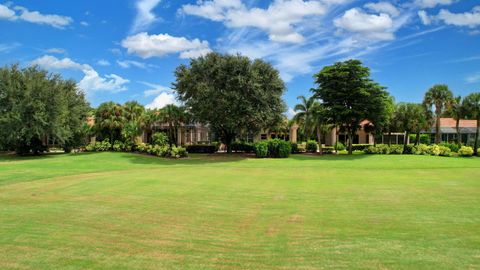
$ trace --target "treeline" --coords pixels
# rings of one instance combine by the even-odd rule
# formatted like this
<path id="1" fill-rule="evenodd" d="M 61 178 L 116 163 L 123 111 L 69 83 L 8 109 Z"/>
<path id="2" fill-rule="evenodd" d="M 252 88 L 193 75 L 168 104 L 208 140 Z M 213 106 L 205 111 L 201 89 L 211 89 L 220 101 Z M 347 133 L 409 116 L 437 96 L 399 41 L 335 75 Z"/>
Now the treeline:
<path id="1" fill-rule="evenodd" d="M 83 92 L 78 89 L 75 82 L 71 80 L 64 80 L 59 74 L 52 74 L 34 67 L 22 69 L 16 65 L 0 68 L 0 149 L 7 150 L 13 150 L 20 154 L 36 154 L 46 151 L 48 143 L 59 145 L 68 151 L 75 147 L 85 145 L 88 129 L 85 123 L 86 116 L 90 108 Z"/>

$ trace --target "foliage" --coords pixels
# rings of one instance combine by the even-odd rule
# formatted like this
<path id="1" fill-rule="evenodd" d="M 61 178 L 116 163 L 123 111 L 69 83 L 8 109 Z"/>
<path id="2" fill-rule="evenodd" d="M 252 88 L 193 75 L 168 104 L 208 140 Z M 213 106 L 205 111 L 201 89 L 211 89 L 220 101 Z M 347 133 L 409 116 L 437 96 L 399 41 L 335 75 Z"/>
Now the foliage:
<path id="1" fill-rule="evenodd" d="M 318 148 L 318 145 L 316 141 L 310 140 L 308 141 L 307 142 L 306 147 L 306 151 L 312 153 L 316 153 Z"/>
<path id="2" fill-rule="evenodd" d="M 297 143 L 291 143 L 291 153 L 294 154 L 300 153 L 300 151 Z"/>
<path id="3" fill-rule="evenodd" d="M 109 140 L 110 144 L 117 140 L 123 141 L 122 132 L 126 121 L 123 115 L 123 109 L 122 105 L 112 102 L 106 102 L 101 104 L 100 104 L 95 113 L 95 127 L 97 135 L 97 138 L 104 140 L 105 139 Z"/>
<path id="4" fill-rule="evenodd" d="M 419 142 L 417 142 L 417 134 L 409 134 L 409 139 L 410 143 L 419 144 L 430 144 L 431 140 L 430 139 L 430 135 L 428 134 L 419 134 Z"/>
<path id="5" fill-rule="evenodd" d="M 416 146 L 415 145 L 413 153 L 417 155 L 430 155 L 430 149 L 428 145 L 422 144 L 420 144 Z"/>
<path id="6" fill-rule="evenodd" d="M 431 154 L 429 155 L 439 156 L 441 151 L 440 146 L 439 146 L 435 144 L 430 146 L 429 147 L 429 151 L 427 151 Z"/>
<path id="7" fill-rule="evenodd" d="M 237 152 L 241 152 L 250 153 L 254 152 L 254 145 L 251 143 L 244 142 L 238 141 L 236 141 L 232 143 L 232 151 Z"/>
<path id="8" fill-rule="evenodd" d="M 334 146 L 335 150 L 337 151 L 341 151 L 346 149 L 345 145 L 342 143 L 338 141 L 337 141 L 335 145 Z"/>
<path id="9" fill-rule="evenodd" d="M 466 146 L 462 146 L 459 150 L 458 152 L 459 156 L 466 157 L 471 157 L 474 153 L 474 151 L 472 147 Z"/>
<path id="10" fill-rule="evenodd" d="M 442 142 L 442 143 L 438 145 L 441 146 L 448 147 L 451 151 L 452 152 L 458 152 L 459 148 L 460 150 L 461 145 L 454 143 Z"/>
<path id="11" fill-rule="evenodd" d="M 404 146 L 402 145 L 393 145 L 379 144 L 375 146 L 372 145 L 368 147 L 363 150 L 365 154 L 382 154 L 386 155 L 391 154 L 403 154 L 404 150 Z"/>
<path id="12" fill-rule="evenodd" d="M 101 152 L 108 151 L 112 149 L 112 146 L 108 140 L 104 140 L 104 141 L 92 143 L 91 143 L 85 147 L 86 151 L 91 152 Z"/>
<path id="13" fill-rule="evenodd" d="M 466 116 L 477 121 L 477 127 L 475 135 L 474 148 L 474 154 L 478 156 L 479 139 L 480 127 L 480 93 L 472 93 L 465 97 L 463 104 L 465 111 Z"/>
<path id="14" fill-rule="evenodd" d="M 436 134 L 435 139 L 435 143 L 441 143 L 440 126 L 440 119 L 446 110 L 450 105 L 453 101 L 453 94 L 449 89 L 447 85 L 435 85 L 429 89 L 425 94 L 423 104 L 428 111 L 432 112 L 432 107 L 434 107 L 435 116 L 436 122 L 435 126 Z"/>
<path id="15" fill-rule="evenodd" d="M 424 129 L 428 126 L 428 121 L 426 115 L 425 109 L 421 104 L 411 103 L 399 103 L 396 107 L 395 111 L 394 116 L 395 121 L 397 121 L 397 126 L 400 130 L 405 132 L 406 134 L 404 141 L 404 146 L 407 145 L 409 136 L 412 132 L 418 134 Z"/>
<path id="16" fill-rule="evenodd" d="M 164 146 L 168 144 L 169 140 L 168 136 L 164 133 L 162 132 L 158 132 L 152 135 L 152 141 L 154 145 Z"/>
<path id="17" fill-rule="evenodd" d="M 190 153 L 215 153 L 218 149 L 216 145 L 187 145 L 186 148 L 187 152 Z"/>
<path id="18" fill-rule="evenodd" d="M 13 149 L 19 154 L 38 154 L 47 150 L 47 140 L 63 147 L 67 150 L 85 144 L 84 131 L 83 127 L 89 107 L 83 92 L 79 89 L 73 80 L 63 80 L 60 75 L 49 73 L 36 67 L 21 69 L 16 65 L 8 67 L 0 68 L 0 145 L 7 149 Z"/>
<path id="19" fill-rule="evenodd" d="M 291 152 L 291 143 L 284 140 L 278 139 L 272 139 L 268 141 L 268 143 L 269 157 L 274 158 L 288 158 Z"/>
<path id="20" fill-rule="evenodd" d="M 444 156 L 448 157 L 452 155 L 452 153 L 450 152 L 452 152 L 450 148 L 445 146 L 439 146 L 439 156 Z"/>
<path id="21" fill-rule="evenodd" d="M 363 151 L 367 148 L 371 146 L 370 144 L 352 144 L 352 147 L 353 151 L 357 151 L 358 150 Z"/>
<path id="22" fill-rule="evenodd" d="M 112 150 L 116 152 L 121 152 L 126 151 L 126 147 L 124 143 L 120 141 L 115 141 L 112 147 Z"/>
<path id="23" fill-rule="evenodd" d="M 353 150 L 351 146 L 355 132 L 359 129 L 360 122 L 366 119 L 374 118 L 378 114 L 383 114 L 387 109 L 389 95 L 382 86 L 370 79 L 370 72 L 368 68 L 363 66 L 361 62 L 357 60 L 349 60 L 344 62 L 338 62 L 331 66 L 324 67 L 315 77 L 318 88 L 313 90 L 318 98 L 322 100 L 325 108 L 326 116 L 332 124 L 343 126 L 346 130 L 349 137 L 349 153 L 351 154 Z"/>
<path id="24" fill-rule="evenodd" d="M 254 146 L 255 152 L 257 158 L 265 158 L 269 157 L 269 145 L 268 141 L 259 141 L 261 142 L 257 142 Z"/>
<path id="25" fill-rule="evenodd" d="M 231 145 L 237 135 L 246 130 L 254 133 L 277 125 L 283 118 L 282 113 L 286 110 L 282 97 L 285 90 L 285 86 L 277 71 L 269 64 L 261 60 L 254 60 L 238 55 L 223 55 L 216 53 L 210 53 L 204 56 L 190 60 L 190 65 L 180 65 L 175 72 L 176 80 L 172 87 L 177 91 L 179 98 L 190 110 L 194 119 L 202 123 L 208 123 L 210 127 L 227 147 L 227 151 L 231 152 Z"/>
<path id="26" fill-rule="evenodd" d="M 164 145 L 154 145 L 144 144 L 140 144 L 137 146 L 137 150 L 142 153 L 146 153 L 152 155 L 159 156 L 157 157 L 176 158 L 181 158 L 188 157 L 188 152 L 185 148 L 178 146 L 174 146 L 176 145 L 169 146 L 168 144 Z"/>

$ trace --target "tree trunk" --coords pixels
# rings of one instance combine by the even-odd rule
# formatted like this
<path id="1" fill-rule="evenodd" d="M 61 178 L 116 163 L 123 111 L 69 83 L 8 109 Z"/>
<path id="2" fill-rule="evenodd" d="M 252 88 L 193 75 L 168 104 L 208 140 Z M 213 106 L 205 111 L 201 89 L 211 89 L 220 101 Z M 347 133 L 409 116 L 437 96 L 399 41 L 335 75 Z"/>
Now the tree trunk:
<path id="1" fill-rule="evenodd" d="M 460 122 L 460 118 L 459 117 L 456 121 L 456 125 L 457 139 L 457 144 L 460 145 L 461 143 L 460 127 L 459 126 Z"/>
<path id="2" fill-rule="evenodd" d="M 231 134 L 227 133 L 225 133 L 225 144 L 227 149 L 227 153 L 230 154 L 232 153 L 232 146 L 233 136 Z"/>
<path id="3" fill-rule="evenodd" d="M 388 145 L 390 148 L 391 144 L 391 131 L 389 131 L 388 134 Z"/>
<path id="4" fill-rule="evenodd" d="M 315 128 L 317 129 L 317 137 L 319 149 L 319 154 L 321 155 L 323 154 L 322 145 L 321 135 L 321 131 L 320 127 Z"/>
<path id="5" fill-rule="evenodd" d="M 408 131 L 405 133 L 404 142 L 403 154 L 407 153 L 406 152 L 407 147 L 408 143 L 409 136 L 409 132 Z"/>
<path id="6" fill-rule="evenodd" d="M 437 114 L 436 123 L 436 130 L 435 143 L 438 144 L 441 142 L 440 125 L 440 119 L 441 113 L 442 112 L 438 111 L 435 113 Z"/>
<path id="7" fill-rule="evenodd" d="M 348 154 L 351 155 L 353 154 L 352 142 L 353 140 L 353 129 L 350 129 L 348 132 L 349 139 L 348 144 Z"/>
<path id="8" fill-rule="evenodd" d="M 416 140 L 415 145 L 417 145 L 417 147 L 420 143 L 420 132 L 417 132 L 416 136 Z"/>
<path id="9" fill-rule="evenodd" d="M 477 127 L 475 136 L 474 149 L 474 155 L 478 156 L 478 142 L 480 127 L 480 118 L 477 118 Z"/>

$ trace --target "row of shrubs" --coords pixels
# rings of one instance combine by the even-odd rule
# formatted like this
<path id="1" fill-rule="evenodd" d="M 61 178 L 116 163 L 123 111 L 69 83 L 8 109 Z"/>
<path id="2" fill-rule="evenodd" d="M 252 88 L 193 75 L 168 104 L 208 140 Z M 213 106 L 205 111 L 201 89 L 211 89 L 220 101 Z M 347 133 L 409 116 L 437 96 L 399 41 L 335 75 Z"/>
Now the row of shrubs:
<path id="1" fill-rule="evenodd" d="M 471 157 L 474 152 L 472 147 L 466 146 L 455 146 L 447 144 L 433 145 L 420 144 L 415 146 L 413 145 L 409 145 L 405 146 L 406 148 L 402 145 L 390 145 L 381 144 L 374 146 L 370 145 L 369 147 L 365 148 L 364 152 L 367 154 L 409 154 L 422 155 L 445 156 L 453 156 L 456 152 L 459 156 L 466 157 Z"/>
<path id="2" fill-rule="evenodd" d="M 137 152 L 149 154 L 162 157 L 175 158 L 180 158 L 187 157 L 188 153 L 186 149 L 182 147 L 173 145 L 171 146 L 167 144 L 160 145 L 158 144 L 147 144 L 143 143 L 136 145 L 129 145 L 119 141 L 115 141 L 113 145 L 107 140 L 104 141 L 92 143 L 86 146 L 85 150 L 89 152 L 103 152 L 107 151 L 126 152 L 132 152 L 137 151 Z"/>
<path id="3" fill-rule="evenodd" d="M 262 141 L 255 144 L 254 147 L 255 154 L 257 158 L 288 158 L 292 151 L 292 144 L 284 140 L 278 139 L 272 139 L 270 140 Z"/>

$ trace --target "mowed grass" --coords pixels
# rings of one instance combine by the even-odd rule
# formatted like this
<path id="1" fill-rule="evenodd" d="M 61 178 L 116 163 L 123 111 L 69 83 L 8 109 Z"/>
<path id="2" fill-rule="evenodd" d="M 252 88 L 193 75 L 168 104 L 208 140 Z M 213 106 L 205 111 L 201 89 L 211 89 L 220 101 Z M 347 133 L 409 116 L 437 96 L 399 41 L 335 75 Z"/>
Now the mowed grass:
<path id="1" fill-rule="evenodd" d="M 170 160 L 125 153 L 97 153 L 70 155 L 52 155 L 36 158 L 0 157 L 0 269 L 480 269 L 480 158 L 449 158 L 422 156 L 295 156 L 282 160 L 246 158 L 239 156 L 216 156 L 196 155 L 184 160 Z"/>

